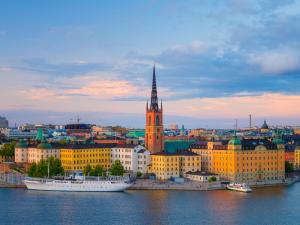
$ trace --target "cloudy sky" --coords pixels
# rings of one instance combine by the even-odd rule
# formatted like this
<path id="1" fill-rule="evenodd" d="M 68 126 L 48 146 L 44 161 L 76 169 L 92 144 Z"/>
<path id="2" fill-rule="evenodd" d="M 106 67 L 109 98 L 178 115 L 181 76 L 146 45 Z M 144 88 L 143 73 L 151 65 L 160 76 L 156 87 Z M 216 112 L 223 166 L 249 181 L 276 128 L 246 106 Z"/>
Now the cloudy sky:
<path id="1" fill-rule="evenodd" d="M 78 116 L 84 121 L 107 125 L 119 124 L 131 127 L 144 127 L 145 101 L 150 95 L 152 67 L 155 62 L 157 70 L 158 94 L 164 101 L 165 124 L 175 123 L 184 124 L 188 127 L 234 127 L 234 119 L 238 119 L 240 127 L 248 125 L 248 115 L 252 114 L 255 125 L 261 125 L 263 118 L 271 124 L 300 125 L 300 1 L 287 0 L 281 1 L 230 0 L 226 1 L 202 0 L 97 1 L 37 1 L 2 0 L 0 7 L 0 114 L 5 116 L 13 123 L 33 122 L 38 123 L 68 123 Z"/>

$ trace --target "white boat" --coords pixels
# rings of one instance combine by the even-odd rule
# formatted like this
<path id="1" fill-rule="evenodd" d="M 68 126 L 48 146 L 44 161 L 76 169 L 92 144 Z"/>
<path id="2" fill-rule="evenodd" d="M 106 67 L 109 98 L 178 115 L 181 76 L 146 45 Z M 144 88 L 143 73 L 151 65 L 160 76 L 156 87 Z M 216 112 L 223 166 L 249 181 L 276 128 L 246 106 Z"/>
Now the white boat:
<path id="1" fill-rule="evenodd" d="M 249 186 L 244 183 L 243 184 L 235 183 L 231 183 L 227 185 L 227 189 L 230 190 L 238 191 L 240 192 L 244 192 L 248 193 L 253 191 L 252 190 Z"/>
<path id="2" fill-rule="evenodd" d="M 82 178 L 79 176 L 75 176 L 75 178 L 71 177 L 66 179 L 57 179 L 37 178 L 27 177 L 24 179 L 24 183 L 29 190 L 57 191 L 81 192 L 111 192 L 124 191 L 132 185 L 128 178 L 120 177 L 109 177 L 104 179 L 99 177 L 92 177 L 86 178 L 82 176 Z"/>

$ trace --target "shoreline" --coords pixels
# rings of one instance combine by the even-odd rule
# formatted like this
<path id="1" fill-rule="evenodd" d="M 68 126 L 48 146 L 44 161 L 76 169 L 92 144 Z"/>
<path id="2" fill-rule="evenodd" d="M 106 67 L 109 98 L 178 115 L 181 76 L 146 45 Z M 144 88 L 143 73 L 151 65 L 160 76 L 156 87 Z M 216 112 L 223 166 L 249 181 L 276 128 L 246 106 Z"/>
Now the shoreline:
<path id="1" fill-rule="evenodd" d="M 212 183 L 206 182 L 202 183 L 193 181 L 187 181 L 183 183 L 177 183 L 170 181 L 143 180 L 136 180 L 132 186 L 126 190 L 134 190 L 138 191 L 139 190 L 143 191 L 147 190 L 149 191 L 162 190 L 166 190 L 189 191 L 205 191 L 222 190 L 226 190 L 226 186 L 221 184 L 221 182 L 210 182 Z M 300 179 L 295 179 L 293 180 L 288 180 L 283 182 L 263 183 L 250 184 L 251 187 L 256 188 L 272 187 L 281 186 L 290 186 L 296 183 L 300 182 Z M 10 184 L 0 183 L 0 188 L 7 188 L 26 189 L 26 186 L 23 184 Z"/>

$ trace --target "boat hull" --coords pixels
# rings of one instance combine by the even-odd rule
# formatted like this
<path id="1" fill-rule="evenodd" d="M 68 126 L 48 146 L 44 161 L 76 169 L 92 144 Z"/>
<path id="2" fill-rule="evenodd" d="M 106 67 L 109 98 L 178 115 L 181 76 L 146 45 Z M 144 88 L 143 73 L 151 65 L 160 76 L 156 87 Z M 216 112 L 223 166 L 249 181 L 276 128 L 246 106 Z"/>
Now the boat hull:
<path id="1" fill-rule="evenodd" d="M 243 189 L 231 187 L 227 187 L 228 190 L 236 191 L 240 192 L 249 193 L 253 191 L 249 189 Z"/>
<path id="2" fill-rule="evenodd" d="M 49 180 L 43 180 L 39 181 L 33 180 L 25 180 L 24 182 L 27 188 L 27 189 L 31 190 L 52 191 L 57 191 L 80 192 L 118 192 L 123 191 L 130 187 L 131 185 L 132 184 L 122 181 L 74 181 Z"/>

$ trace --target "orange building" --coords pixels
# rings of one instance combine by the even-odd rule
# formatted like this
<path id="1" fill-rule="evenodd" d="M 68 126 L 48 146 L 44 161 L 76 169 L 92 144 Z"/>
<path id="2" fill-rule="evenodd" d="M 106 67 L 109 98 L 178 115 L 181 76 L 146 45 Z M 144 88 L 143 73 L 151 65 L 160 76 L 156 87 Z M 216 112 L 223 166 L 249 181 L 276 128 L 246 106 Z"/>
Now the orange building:
<path id="1" fill-rule="evenodd" d="M 275 180 L 280 180 L 285 178 L 285 157 L 284 144 L 281 139 L 276 138 L 272 141 L 265 139 L 256 140 L 256 139 L 251 140 L 247 139 L 241 140 L 235 137 L 229 141 L 227 145 L 223 145 L 219 143 L 195 144 L 191 145 L 191 150 L 201 156 L 202 165 L 203 165 L 202 169 L 210 172 L 218 174 L 221 178 L 232 181 L 239 182 L 251 182 Z"/>
<path id="2" fill-rule="evenodd" d="M 153 75 L 152 86 L 151 99 L 150 108 L 147 100 L 146 111 L 146 123 L 145 144 L 146 148 L 152 153 L 156 153 L 162 151 L 164 147 L 164 139 L 163 118 L 163 110 L 162 103 L 161 101 L 161 105 L 159 108 L 158 102 L 157 91 L 156 82 L 155 65 L 153 68 Z"/>

